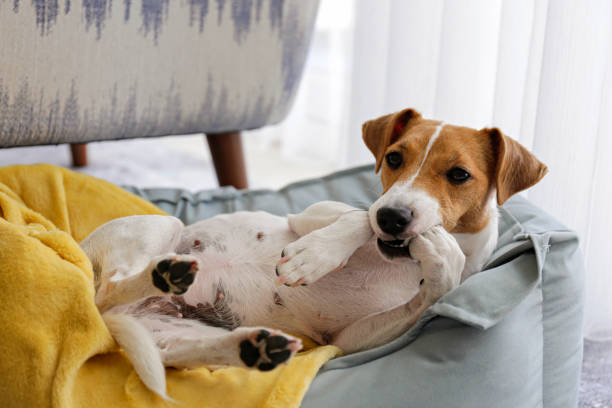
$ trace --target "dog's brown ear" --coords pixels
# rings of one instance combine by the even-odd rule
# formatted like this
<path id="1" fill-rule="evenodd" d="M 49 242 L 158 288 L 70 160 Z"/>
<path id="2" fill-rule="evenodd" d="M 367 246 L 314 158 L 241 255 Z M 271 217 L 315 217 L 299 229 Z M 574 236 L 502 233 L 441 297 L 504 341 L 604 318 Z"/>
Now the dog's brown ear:
<path id="1" fill-rule="evenodd" d="M 409 108 L 398 112 L 367 121 L 362 126 L 362 137 L 366 145 L 376 158 L 376 171 L 377 173 L 380 169 L 386 148 L 397 140 L 406 129 L 408 122 L 418 119 L 422 116 L 414 109 Z"/>
<path id="2" fill-rule="evenodd" d="M 497 128 L 483 130 L 489 135 L 493 147 L 494 155 L 496 161 L 494 181 L 497 189 L 497 202 L 500 205 L 507 201 L 511 196 L 534 185 L 542 179 L 548 171 L 547 166 L 540 161 L 531 153 L 525 148 L 513 139 L 505 135 Z"/>

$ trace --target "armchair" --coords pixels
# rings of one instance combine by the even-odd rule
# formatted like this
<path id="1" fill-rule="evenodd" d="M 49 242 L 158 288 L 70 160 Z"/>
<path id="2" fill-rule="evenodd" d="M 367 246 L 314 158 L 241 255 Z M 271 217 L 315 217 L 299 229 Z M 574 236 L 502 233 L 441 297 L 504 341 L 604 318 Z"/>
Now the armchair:
<path id="1" fill-rule="evenodd" d="M 303 70 L 319 0 L 197 0 L 181 1 L 159 0 L 82 0 L 0 0 L 0 147 L 70 143 L 74 166 L 86 165 L 86 142 L 195 133 L 206 133 L 219 183 L 245 189 L 247 183 L 240 132 L 279 122 L 288 114 Z"/>

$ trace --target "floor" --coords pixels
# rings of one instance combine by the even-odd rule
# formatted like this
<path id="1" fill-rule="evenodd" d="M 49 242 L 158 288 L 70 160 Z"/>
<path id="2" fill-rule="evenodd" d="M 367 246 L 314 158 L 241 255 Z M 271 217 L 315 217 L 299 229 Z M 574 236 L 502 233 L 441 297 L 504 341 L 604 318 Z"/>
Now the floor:
<path id="1" fill-rule="evenodd" d="M 207 147 L 201 135 L 192 135 L 167 138 L 141 139 L 113 142 L 92 143 L 88 146 L 89 166 L 76 170 L 119 184 L 146 187 L 175 187 L 196 190 L 216 188 L 217 184 Z M 333 164 L 311 160 L 301 162 L 297 158 L 283 156 L 281 148 L 273 143 L 267 143 L 256 136 L 249 138 L 247 134 L 244 139 L 247 164 L 251 187 L 276 189 L 296 180 L 320 176 L 334 171 Z M 585 341 L 583 369 L 580 387 L 580 397 L 579 408 L 612 408 L 612 341 L 603 342 Z M 71 159 L 66 145 L 8 149 L 0 150 L 0 165 L 37 163 L 45 162 L 68 167 Z"/>
<path id="2" fill-rule="evenodd" d="M 190 135 L 169 137 L 88 143 L 88 166 L 74 170 L 95 176 L 117 184 L 145 187 L 174 187 L 187 189 L 193 191 L 216 188 L 217 183 L 208 148 L 202 135 Z M 267 142 L 256 135 L 249 137 L 248 131 L 243 138 L 250 184 L 251 188 L 268 188 L 277 189 L 293 181 L 325 175 L 333 171 L 334 165 L 322 161 L 301 161 L 297 158 L 284 156 L 281 148 L 273 142 Z M 21 164 L 30 164 L 43 162 L 68 167 L 71 162 L 68 145 L 0 149 L 0 165 Z"/>
<path id="3" fill-rule="evenodd" d="M 583 369 L 582 371 L 580 389 L 579 408 L 612 408 L 612 340 L 604 341 L 592 341 L 586 340 L 584 347 Z"/>

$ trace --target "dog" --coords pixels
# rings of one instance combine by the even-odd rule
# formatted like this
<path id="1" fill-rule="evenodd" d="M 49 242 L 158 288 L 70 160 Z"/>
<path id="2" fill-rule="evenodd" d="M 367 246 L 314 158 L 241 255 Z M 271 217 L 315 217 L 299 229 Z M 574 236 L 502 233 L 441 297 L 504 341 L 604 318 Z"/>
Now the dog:
<path id="1" fill-rule="evenodd" d="M 522 146 L 494 127 L 478 130 L 427 119 L 411 108 L 365 122 L 362 129 L 364 143 L 374 155 L 376 172 L 381 174 L 383 193 L 366 211 L 336 202 L 314 203 L 302 213 L 285 218 L 262 212 L 239 212 L 217 216 L 188 226 L 171 216 L 131 216 L 110 221 L 92 232 L 81 244 L 95 271 L 96 303 L 112 335 L 130 359 L 145 385 L 167 400 L 164 366 L 188 368 L 200 366 L 235 366 L 267 371 L 289 361 L 301 347 L 300 335 L 322 344 L 335 344 L 347 354 L 379 346 L 395 338 L 410 328 L 424 311 L 469 276 L 480 271 L 496 246 L 498 217 L 497 207 L 516 193 L 536 184 L 547 172 L 547 167 Z"/>

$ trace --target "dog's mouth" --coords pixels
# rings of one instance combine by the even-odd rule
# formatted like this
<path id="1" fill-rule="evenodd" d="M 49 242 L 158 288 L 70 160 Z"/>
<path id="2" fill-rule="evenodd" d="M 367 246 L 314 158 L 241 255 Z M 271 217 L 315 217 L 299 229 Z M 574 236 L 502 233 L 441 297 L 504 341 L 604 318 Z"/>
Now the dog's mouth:
<path id="1" fill-rule="evenodd" d="M 378 237 L 377 242 L 378 248 L 383 255 L 384 256 L 390 259 L 397 258 L 410 258 L 410 254 L 409 245 L 411 238 L 385 241 L 379 238 Z"/>

